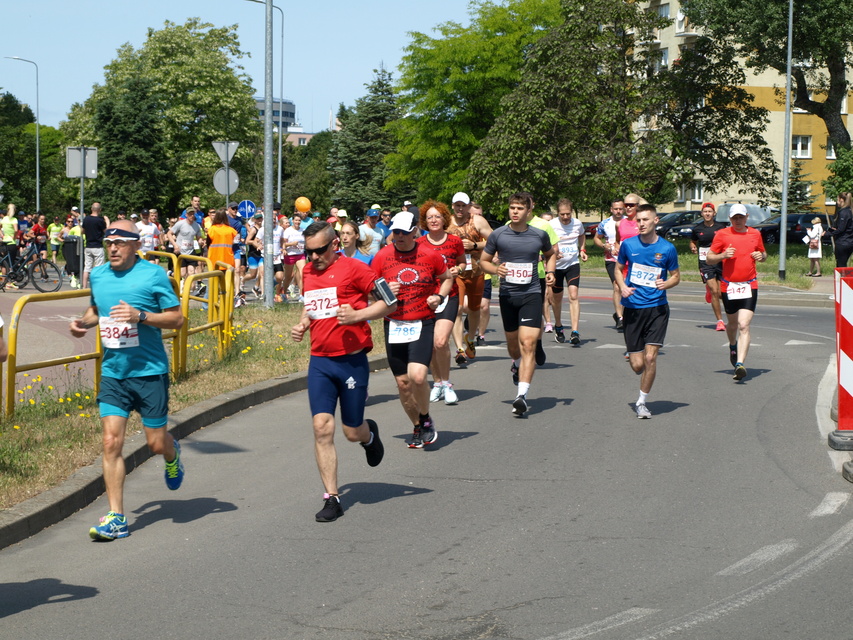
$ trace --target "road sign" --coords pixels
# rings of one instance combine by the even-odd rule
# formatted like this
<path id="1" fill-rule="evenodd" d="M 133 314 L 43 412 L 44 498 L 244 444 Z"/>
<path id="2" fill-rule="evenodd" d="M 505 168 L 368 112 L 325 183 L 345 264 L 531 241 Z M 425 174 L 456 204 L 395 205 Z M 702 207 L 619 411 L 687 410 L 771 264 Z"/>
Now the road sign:
<path id="1" fill-rule="evenodd" d="M 214 175 L 213 182 L 216 191 L 219 193 L 226 196 L 236 192 L 239 185 L 239 179 L 237 173 L 232 169 L 228 169 L 228 180 L 226 185 L 226 172 L 224 168 L 219 168 Z"/>
<path id="2" fill-rule="evenodd" d="M 218 156 L 223 163 L 228 163 L 233 157 L 240 143 L 237 141 L 213 141 L 212 144 Z"/>
<path id="3" fill-rule="evenodd" d="M 66 177 L 71 178 L 96 178 L 98 174 L 98 149 L 87 147 L 68 147 L 66 150 Z M 83 149 L 85 149 L 85 176 L 83 173 Z"/>
<path id="4" fill-rule="evenodd" d="M 254 215 L 256 211 L 256 207 L 255 203 L 249 200 L 244 200 L 239 203 L 238 208 L 238 212 L 242 218 L 250 218 Z"/>

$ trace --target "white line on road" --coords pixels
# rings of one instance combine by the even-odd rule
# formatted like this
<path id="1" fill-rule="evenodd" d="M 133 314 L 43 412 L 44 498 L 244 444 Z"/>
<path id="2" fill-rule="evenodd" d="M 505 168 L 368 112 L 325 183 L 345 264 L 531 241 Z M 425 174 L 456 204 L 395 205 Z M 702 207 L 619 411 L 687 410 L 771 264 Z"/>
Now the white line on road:
<path id="1" fill-rule="evenodd" d="M 831 419 L 829 410 L 832 405 L 833 395 L 837 386 L 837 356 L 833 353 L 830 357 L 825 371 L 818 386 L 815 407 L 816 421 L 822 441 L 826 443 L 829 434 L 836 429 L 836 423 Z M 828 456 L 835 472 L 841 473 L 843 464 L 851 460 L 850 452 L 827 449 Z"/>
<path id="2" fill-rule="evenodd" d="M 625 344 L 615 344 L 609 343 L 593 347 L 596 349 L 618 349 L 624 351 L 625 349 Z"/>
<path id="3" fill-rule="evenodd" d="M 842 492 L 829 492 L 824 498 L 820 504 L 809 514 L 808 518 L 814 518 L 838 513 L 845 506 L 851 494 Z"/>
<path id="4" fill-rule="evenodd" d="M 798 547 L 798 543 L 792 539 L 776 544 L 766 546 L 727 568 L 717 573 L 718 576 L 735 576 L 745 575 L 776 559 L 793 551 Z"/>
<path id="5" fill-rule="evenodd" d="M 541 640 L 575 640 L 588 637 L 603 632 L 634 622 L 657 612 L 659 610 L 640 608 L 633 608 L 599 621 L 561 633 L 555 636 L 551 636 Z"/>

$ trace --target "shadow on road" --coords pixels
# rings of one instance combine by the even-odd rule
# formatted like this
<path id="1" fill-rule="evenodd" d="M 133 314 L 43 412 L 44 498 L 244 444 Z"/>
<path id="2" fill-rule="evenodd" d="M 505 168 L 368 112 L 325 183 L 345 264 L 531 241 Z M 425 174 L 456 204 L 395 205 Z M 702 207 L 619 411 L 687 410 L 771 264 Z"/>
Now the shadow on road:
<path id="1" fill-rule="evenodd" d="M 346 497 L 348 503 L 374 504 L 392 499 L 412 496 L 432 492 L 432 489 L 427 489 L 406 485 L 383 483 L 352 483 L 344 485 L 339 488 L 341 497 Z"/>
<path id="2" fill-rule="evenodd" d="M 134 510 L 133 514 L 140 514 L 134 522 L 132 528 L 134 532 L 154 523 L 165 520 L 171 520 L 175 523 L 180 524 L 192 522 L 208 515 L 236 510 L 237 506 L 231 503 L 223 502 L 211 497 L 200 497 L 189 500 L 173 500 L 151 501 Z"/>
<path id="3" fill-rule="evenodd" d="M 98 589 L 86 586 L 63 584 L 61 580 L 54 578 L 41 578 L 22 583 L 0 583 L 0 618 L 15 614 L 46 604 L 72 601 L 91 598 L 99 594 Z M 21 629 L 19 634 L 26 635 L 25 630 Z"/>

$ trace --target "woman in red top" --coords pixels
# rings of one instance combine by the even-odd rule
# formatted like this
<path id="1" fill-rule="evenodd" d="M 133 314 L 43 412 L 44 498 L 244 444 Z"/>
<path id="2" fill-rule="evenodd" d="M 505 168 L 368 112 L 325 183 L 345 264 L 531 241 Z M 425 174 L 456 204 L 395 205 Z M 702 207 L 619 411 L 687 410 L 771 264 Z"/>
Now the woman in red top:
<path id="1" fill-rule="evenodd" d="M 46 259 L 47 255 L 47 235 L 46 218 L 44 214 L 39 214 L 37 220 L 28 233 L 26 237 L 30 240 L 35 243 L 37 251 L 42 259 Z"/>
<path id="2" fill-rule="evenodd" d="M 450 358 L 449 339 L 458 312 L 459 304 L 458 288 L 455 279 L 465 261 L 465 251 L 461 238 L 446 231 L 451 222 L 451 213 L 444 203 L 429 200 L 420 207 L 420 226 L 427 230 L 428 234 L 418 238 L 417 242 L 439 253 L 455 281 L 448 297 L 436 310 L 432 359 L 430 365 L 434 382 L 430 397 L 430 402 L 436 402 L 443 398 L 448 405 L 457 404 L 458 398 L 449 379 L 450 371 Z"/>

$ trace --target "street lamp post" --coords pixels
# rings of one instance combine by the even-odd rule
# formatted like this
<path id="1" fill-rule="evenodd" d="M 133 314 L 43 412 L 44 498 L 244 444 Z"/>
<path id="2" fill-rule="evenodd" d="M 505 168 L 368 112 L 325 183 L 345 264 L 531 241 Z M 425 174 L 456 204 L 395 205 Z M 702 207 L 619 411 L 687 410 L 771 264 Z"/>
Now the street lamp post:
<path id="1" fill-rule="evenodd" d="M 36 75 L 36 210 L 40 211 L 40 140 L 39 101 L 39 76 L 38 65 L 34 61 L 15 56 L 6 56 L 7 59 L 17 60 L 35 65 Z"/>
<path id="2" fill-rule="evenodd" d="M 277 181 L 277 201 L 281 203 L 282 177 L 282 149 L 284 129 L 283 124 L 283 98 L 284 88 L 283 81 L 284 59 L 284 14 L 281 8 L 274 4 L 271 6 L 279 11 L 281 19 L 280 69 L 280 87 L 278 128 L 279 132 L 277 170 L 278 174 Z M 265 4 L 264 0 L 246 0 L 248 1 L 260 4 Z"/>

